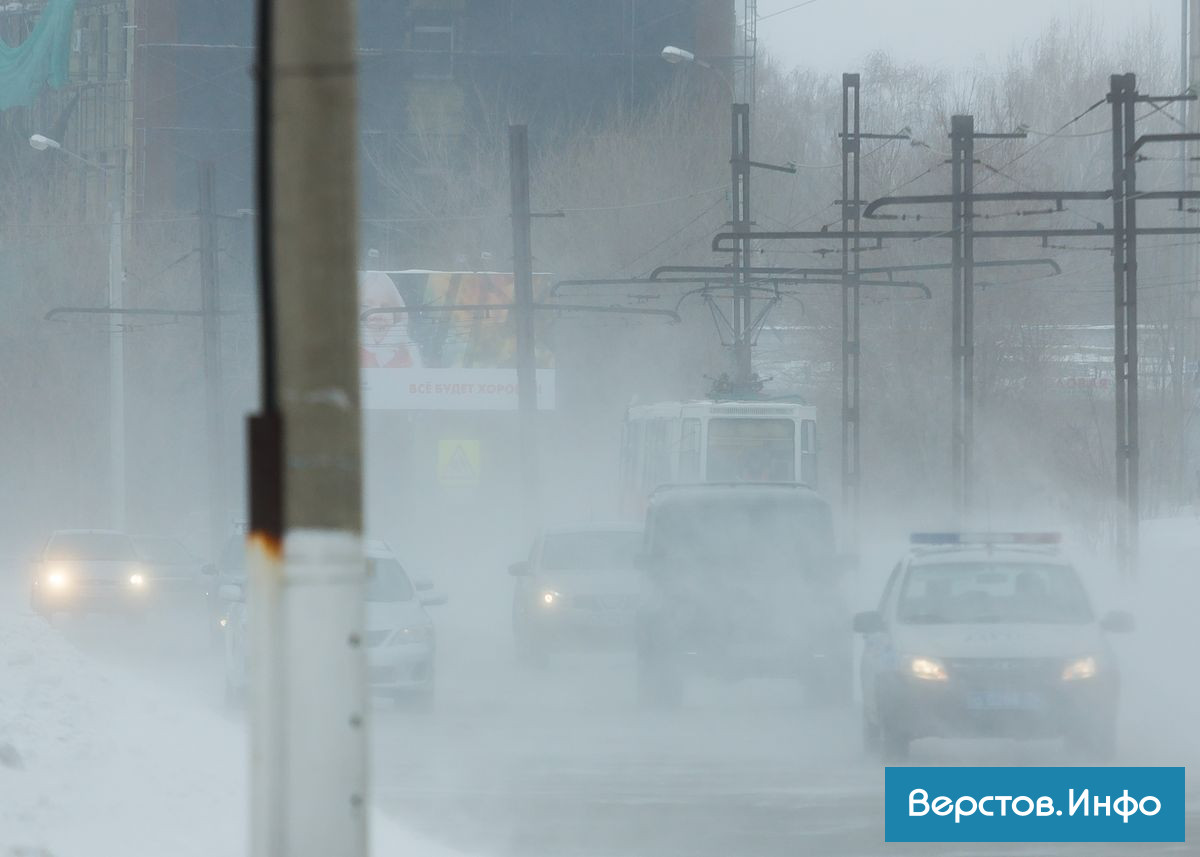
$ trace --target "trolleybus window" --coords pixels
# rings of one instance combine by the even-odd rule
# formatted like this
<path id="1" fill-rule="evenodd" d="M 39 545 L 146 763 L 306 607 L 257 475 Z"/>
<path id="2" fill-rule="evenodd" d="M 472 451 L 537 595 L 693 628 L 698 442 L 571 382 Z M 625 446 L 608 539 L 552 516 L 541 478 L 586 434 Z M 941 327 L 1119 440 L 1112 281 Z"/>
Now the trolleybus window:
<path id="1" fill-rule="evenodd" d="M 801 453 L 800 462 L 801 472 L 799 481 L 803 484 L 816 487 L 817 482 L 817 456 L 815 430 L 815 420 L 802 420 L 801 425 Z"/>
<path id="2" fill-rule="evenodd" d="M 677 482 L 692 482 L 700 480 L 701 468 L 701 421 L 696 418 L 687 418 L 682 420 L 681 431 L 680 449 Z"/>
<path id="3" fill-rule="evenodd" d="M 707 479 L 712 482 L 789 482 L 795 480 L 795 422 L 790 419 L 752 418 L 712 418 L 708 424 L 708 450 Z"/>

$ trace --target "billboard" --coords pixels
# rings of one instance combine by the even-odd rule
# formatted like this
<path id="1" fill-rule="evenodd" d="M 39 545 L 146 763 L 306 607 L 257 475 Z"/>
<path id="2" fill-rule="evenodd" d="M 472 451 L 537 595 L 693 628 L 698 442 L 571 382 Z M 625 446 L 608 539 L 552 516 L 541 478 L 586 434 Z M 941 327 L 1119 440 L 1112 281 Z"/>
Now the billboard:
<path id="1" fill-rule="evenodd" d="M 517 398 L 515 315 L 509 308 L 515 300 L 512 273 L 408 270 L 400 271 L 363 271 L 359 273 L 360 369 L 364 408 L 371 410 L 516 410 Z M 554 409 L 554 376 L 553 355 L 545 319 L 535 319 L 535 351 L 539 409 Z M 534 274 L 534 301 L 545 301 L 552 281 L 547 274 Z"/>

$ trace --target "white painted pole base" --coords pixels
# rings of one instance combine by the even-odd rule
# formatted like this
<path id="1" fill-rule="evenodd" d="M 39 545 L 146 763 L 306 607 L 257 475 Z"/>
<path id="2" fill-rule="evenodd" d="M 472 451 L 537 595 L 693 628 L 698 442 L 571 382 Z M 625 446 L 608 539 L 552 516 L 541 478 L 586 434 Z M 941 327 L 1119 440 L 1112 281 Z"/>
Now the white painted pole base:
<path id="1" fill-rule="evenodd" d="M 251 628 L 250 694 L 252 750 L 252 857 L 329 857 L 367 853 L 367 669 L 364 645 L 366 569 L 360 536 L 346 531 L 294 530 L 285 535 L 282 558 L 263 541 L 251 538 L 250 624 Z"/>

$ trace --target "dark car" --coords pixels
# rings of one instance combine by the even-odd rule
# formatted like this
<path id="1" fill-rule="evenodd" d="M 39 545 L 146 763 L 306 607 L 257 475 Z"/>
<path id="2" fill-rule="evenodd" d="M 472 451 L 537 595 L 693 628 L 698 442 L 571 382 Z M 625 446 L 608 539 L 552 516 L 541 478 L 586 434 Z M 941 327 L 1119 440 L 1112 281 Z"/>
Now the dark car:
<path id="1" fill-rule="evenodd" d="M 954 534 L 919 534 L 911 552 L 893 569 L 877 610 L 856 615 L 854 629 L 866 636 L 861 667 L 865 747 L 893 760 L 906 757 L 911 740 L 929 737 L 1063 738 L 1074 749 L 1101 759 L 1113 755 L 1120 681 L 1116 660 L 1104 632 L 1130 630 L 1133 617 L 1119 612 L 1098 619 L 1076 571 L 1044 534 L 985 534 L 967 538 Z"/>
<path id="2" fill-rule="evenodd" d="M 840 581 L 841 562 L 835 555 L 831 513 L 828 504 L 812 490 L 797 483 L 771 484 L 708 484 L 660 488 L 649 498 L 643 552 L 638 559 L 646 586 L 636 621 L 639 696 L 646 703 L 676 705 L 682 700 L 686 676 L 694 671 L 725 677 L 778 676 L 800 680 L 811 702 L 846 704 L 852 691 L 852 638 L 845 624 L 848 619 Z"/>
<path id="3" fill-rule="evenodd" d="M 528 561 L 515 563 L 508 569 L 515 579 L 512 616 L 514 640 L 519 659 L 540 664 L 553 652 L 565 649 L 631 647 L 633 639 L 633 621 L 640 588 L 634 559 L 641 546 L 641 526 L 626 524 L 588 524 L 546 530 L 536 538 Z"/>
<path id="4" fill-rule="evenodd" d="M 59 530 L 51 534 L 34 564 L 31 579 L 31 605 L 37 613 L 47 616 L 58 612 L 77 613 L 118 611 L 141 615 L 153 595 L 153 581 L 146 565 L 139 556 L 129 534 L 107 530 Z"/>

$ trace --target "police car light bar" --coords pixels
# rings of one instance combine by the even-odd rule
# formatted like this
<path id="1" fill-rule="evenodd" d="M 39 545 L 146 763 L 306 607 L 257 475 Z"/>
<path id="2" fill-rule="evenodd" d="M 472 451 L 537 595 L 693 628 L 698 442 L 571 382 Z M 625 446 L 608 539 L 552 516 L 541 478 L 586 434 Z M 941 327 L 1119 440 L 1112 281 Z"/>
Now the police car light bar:
<path id="1" fill-rule="evenodd" d="M 984 532 L 977 533 L 961 532 L 924 532 L 910 534 L 910 543 L 916 545 L 992 544 L 1037 545 L 1056 545 L 1061 543 L 1061 534 L 1056 532 L 1012 532 L 1006 533 Z"/>

